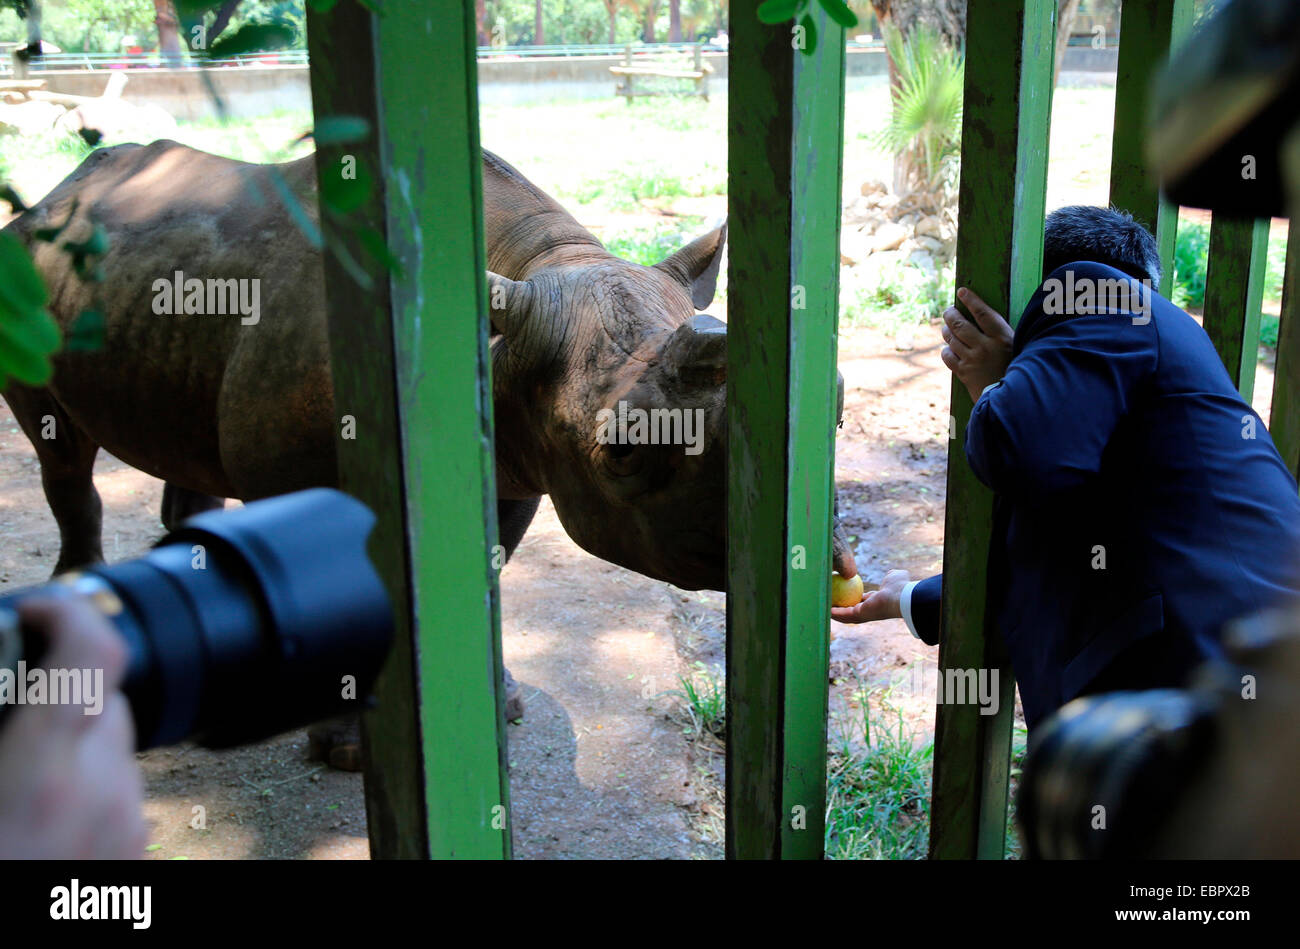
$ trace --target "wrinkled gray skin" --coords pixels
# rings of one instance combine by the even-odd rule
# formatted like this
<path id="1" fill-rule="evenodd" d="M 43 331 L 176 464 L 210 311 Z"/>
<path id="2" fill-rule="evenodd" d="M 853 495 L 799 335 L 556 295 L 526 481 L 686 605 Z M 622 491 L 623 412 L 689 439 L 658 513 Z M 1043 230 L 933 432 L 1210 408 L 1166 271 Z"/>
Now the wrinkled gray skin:
<path id="1" fill-rule="evenodd" d="M 339 419 L 333 404 L 321 258 L 274 194 L 270 166 L 246 164 L 162 141 L 99 149 L 35 207 L 5 228 L 27 242 L 52 292 L 51 311 L 65 332 L 91 300 L 91 287 L 74 275 L 66 252 L 30 238 L 33 229 L 63 223 L 77 205 L 69 237 L 85 236 L 91 218 L 106 229 L 110 243 L 98 296 L 107 321 L 103 348 L 56 356 L 54 379 L 47 389 L 12 387 L 5 395 L 41 461 L 43 485 L 62 538 L 56 573 L 102 559 L 99 499 L 90 476 L 98 447 L 167 482 L 163 516 L 169 525 L 228 496 L 248 500 L 335 482 Z M 711 301 L 725 238 L 725 224 L 650 268 L 615 258 L 562 208 L 501 159 L 485 151 L 483 167 L 487 256 L 491 289 L 497 477 L 503 544 L 513 551 L 543 494 L 550 495 L 566 532 L 584 549 L 607 560 L 686 589 L 725 588 L 725 326 L 695 313 Z M 179 270 L 188 277 L 260 278 L 261 318 L 245 326 L 237 315 L 155 315 L 153 282 Z M 597 412 L 621 401 L 643 408 L 701 409 L 705 419 L 704 452 L 692 457 L 680 446 L 599 444 Z M 315 170 L 310 157 L 276 167 L 315 218 Z M 836 566 L 846 577 L 856 573 L 847 544 L 836 535 Z M 46 415 L 56 419 L 57 438 L 39 435 Z"/>

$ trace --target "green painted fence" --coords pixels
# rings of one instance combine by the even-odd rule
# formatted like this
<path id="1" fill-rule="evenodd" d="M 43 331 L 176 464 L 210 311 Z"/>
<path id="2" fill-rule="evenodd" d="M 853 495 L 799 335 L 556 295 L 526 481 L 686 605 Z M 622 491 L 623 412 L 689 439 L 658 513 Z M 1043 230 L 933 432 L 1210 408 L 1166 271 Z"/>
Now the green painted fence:
<path id="1" fill-rule="evenodd" d="M 369 503 L 379 516 L 371 551 L 398 610 L 398 644 L 378 686 L 379 708 L 366 717 L 366 797 L 373 857 L 508 857 L 510 853 L 497 586 L 490 556 L 496 532 L 472 3 L 384 5 L 382 16 L 346 0 L 323 13 L 308 5 L 313 100 L 318 125 L 337 115 L 364 117 L 372 133 L 358 142 L 318 144 L 317 169 L 323 188 L 350 160 L 369 171 L 375 186 L 347 227 L 329 226 L 328 291 L 337 412 L 354 419 L 357 437 L 339 442 L 341 486 Z M 823 850 L 826 766 L 828 604 L 845 53 L 843 30 L 815 9 L 816 53 L 797 51 L 790 25 L 760 25 L 755 0 L 733 3 L 729 119 L 730 232 L 727 856 L 739 858 L 821 858 Z M 1040 281 L 1056 0 L 969 0 L 957 281 L 1015 319 Z M 999 714 L 983 717 L 974 704 L 938 706 L 930 855 L 939 858 L 1001 858 L 1005 843 L 1014 680 L 987 614 L 987 566 L 993 499 L 972 474 L 960 449 L 972 404 L 962 386 L 953 384 L 940 670 L 995 669 L 1001 672 Z M 1127 10 L 1120 56 L 1111 196 L 1157 232 L 1169 281 L 1176 217 L 1140 163 L 1148 82 L 1164 55 L 1188 30 L 1191 0 L 1156 0 Z M 1252 391 L 1266 222 L 1215 221 L 1205 324 L 1244 394 Z M 1300 329 L 1293 318 L 1300 250 L 1291 243 L 1272 422 L 1279 446 L 1293 471 L 1300 467 Z M 392 272 L 375 263 L 357 226 L 384 238 L 401 267 Z M 364 262 L 371 285 L 354 277 L 347 259 Z"/>
<path id="2" fill-rule="evenodd" d="M 956 265 L 956 285 L 969 287 L 994 308 L 1015 321 L 1040 282 L 1055 33 L 1056 0 L 970 0 L 968 8 L 959 222 Z M 930 847 L 931 858 L 1001 858 L 1004 848 L 1015 682 L 1001 642 L 988 620 L 987 567 L 993 508 L 991 493 L 974 477 L 962 449 L 972 403 L 963 385 L 954 378 L 952 386 L 939 676 L 955 670 L 998 670 L 997 714 L 984 715 L 975 703 L 937 705 Z"/>
<path id="3" fill-rule="evenodd" d="M 473 3 L 385 4 L 379 16 L 353 2 L 342 2 L 325 14 L 307 8 L 313 103 L 318 129 L 338 115 L 366 118 L 373 132 L 361 142 L 319 146 L 316 163 L 323 194 L 352 160 L 375 181 L 369 200 L 342 225 L 326 228 L 343 251 L 325 257 L 336 413 L 354 416 L 356 438 L 339 440 L 340 486 L 369 504 L 379 516 L 370 550 L 391 594 L 398 620 L 396 646 L 377 687 L 378 708 L 364 717 L 366 798 L 372 857 L 509 857 L 508 805 L 497 586 L 490 553 L 497 540 L 479 141 Z M 381 235 L 402 266 L 399 273 L 376 265 L 354 224 Z M 344 266 L 344 255 L 366 262 L 374 286 L 362 286 Z"/>
<path id="4" fill-rule="evenodd" d="M 812 56 L 793 49 L 791 25 L 763 25 L 757 19 L 758 0 L 741 0 L 732 4 L 729 97 L 729 180 L 730 238 L 728 282 L 729 554 L 727 630 L 727 855 L 740 858 L 821 858 L 824 839 L 832 460 L 836 402 L 836 345 L 845 52 L 843 32 L 819 7 L 813 13 L 818 40 Z"/>

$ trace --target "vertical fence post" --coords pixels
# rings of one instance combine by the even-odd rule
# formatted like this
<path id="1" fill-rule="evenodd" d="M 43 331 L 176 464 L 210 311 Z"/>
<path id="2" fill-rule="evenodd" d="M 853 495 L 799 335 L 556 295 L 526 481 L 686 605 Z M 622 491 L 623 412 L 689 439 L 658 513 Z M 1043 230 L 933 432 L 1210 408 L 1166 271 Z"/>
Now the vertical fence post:
<path id="1" fill-rule="evenodd" d="M 763 25 L 757 19 L 758 0 L 741 0 L 732 6 L 729 66 L 729 194 L 730 236 L 728 293 L 729 545 L 727 632 L 727 699 L 728 705 L 726 853 L 731 858 L 821 858 L 824 838 L 832 452 L 836 402 L 836 347 L 845 53 L 844 31 L 813 4 L 816 50 L 809 56 L 795 48 L 800 37 L 789 24 Z"/>
<path id="2" fill-rule="evenodd" d="M 1292 474 L 1300 478 L 1300 282 L 1300 223 L 1300 219 L 1293 218 L 1289 223 L 1273 392 L 1269 422 L 1270 434 L 1285 464 Z"/>
<path id="3" fill-rule="evenodd" d="M 327 239 L 364 266 L 374 285 L 366 288 L 347 271 L 339 254 L 326 252 L 325 263 L 336 415 L 354 418 L 355 438 L 339 440 L 340 487 L 371 505 L 378 517 L 370 551 L 393 599 L 397 620 L 397 644 L 376 688 L 379 707 L 364 718 L 367 810 L 373 857 L 504 857 L 510 852 L 504 742 L 498 600 L 489 549 L 496 543 L 496 522 L 476 81 L 473 3 L 385 4 L 379 15 L 346 0 L 324 14 L 307 6 L 313 104 L 318 129 L 332 116 L 361 116 L 372 129 L 365 141 L 319 145 L 315 162 L 323 194 L 351 171 L 374 179 L 369 199 L 343 222 L 323 220 Z M 389 273 L 377 260 L 370 245 L 381 235 L 402 269 Z"/>
<path id="4" fill-rule="evenodd" d="M 1118 57 L 1110 183 L 1110 200 L 1112 205 L 1128 212 L 1153 232 L 1158 242 L 1162 272 L 1172 287 L 1178 208 L 1163 199 L 1145 156 L 1151 85 L 1154 75 L 1190 32 L 1192 21 L 1192 0 L 1147 0 L 1123 4 L 1121 11 L 1121 37 Z"/>
<path id="5" fill-rule="evenodd" d="M 1056 0 L 970 0 L 968 7 L 959 222 L 956 267 L 957 285 L 969 287 L 1014 323 L 1041 281 L 1042 238 L 1055 37 Z M 999 676 L 998 713 L 984 716 L 976 704 L 938 704 L 936 720 L 930 851 L 931 858 L 1001 858 L 1004 852 L 1012 718 L 1014 713 L 1014 683 L 1000 635 L 987 622 L 987 564 L 992 525 L 992 496 L 972 473 L 962 449 L 972 404 L 962 383 L 952 380 L 939 676 L 950 670 L 998 670 Z"/>
<path id="6" fill-rule="evenodd" d="M 1208 255 L 1203 316 L 1204 329 L 1212 340 L 1234 383 L 1247 402 L 1252 401 L 1259 342 L 1259 327 L 1270 220 L 1233 218 L 1216 213 L 1212 218 Z"/>

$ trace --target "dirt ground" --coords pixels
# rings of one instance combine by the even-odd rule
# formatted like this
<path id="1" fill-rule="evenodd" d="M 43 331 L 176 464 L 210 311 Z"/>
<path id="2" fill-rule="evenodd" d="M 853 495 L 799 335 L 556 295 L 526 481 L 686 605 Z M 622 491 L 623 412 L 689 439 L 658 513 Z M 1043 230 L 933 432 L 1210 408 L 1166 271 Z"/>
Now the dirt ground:
<path id="1" fill-rule="evenodd" d="M 686 739 L 677 676 L 722 670 L 725 597 L 683 591 L 592 558 L 569 540 L 546 503 L 502 578 L 503 636 L 506 661 L 523 688 L 528 710 L 522 724 L 509 726 L 515 852 L 518 857 L 720 858 L 721 808 L 716 785 L 720 753 Z M 923 336 L 917 349 L 901 354 L 882 334 L 860 328 L 842 336 L 840 364 L 846 379 L 845 421 L 838 438 L 837 473 L 842 509 L 865 577 L 877 579 L 893 565 L 921 574 L 938 568 L 941 558 L 948 378 L 938 359 L 937 345 Z M 306 733 L 296 732 L 253 747 L 221 752 L 188 746 L 144 753 L 153 858 L 363 858 L 368 855 L 361 776 L 328 770 L 306 758 Z M 0 591 L 44 581 L 57 558 L 59 534 L 42 496 L 37 459 L 5 404 L 0 403 Z M 933 654 L 897 621 L 858 628 L 832 624 L 833 713 L 854 700 L 854 674 L 865 684 L 886 686 Z M 110 561 L 138 556 L 160 537 L 161 482 L 101 452 L 95 478 L 104 503 L 104 550 Z M 931 727 L 934 707 L 904 684 L 892 697 L 921 730 Z"/>

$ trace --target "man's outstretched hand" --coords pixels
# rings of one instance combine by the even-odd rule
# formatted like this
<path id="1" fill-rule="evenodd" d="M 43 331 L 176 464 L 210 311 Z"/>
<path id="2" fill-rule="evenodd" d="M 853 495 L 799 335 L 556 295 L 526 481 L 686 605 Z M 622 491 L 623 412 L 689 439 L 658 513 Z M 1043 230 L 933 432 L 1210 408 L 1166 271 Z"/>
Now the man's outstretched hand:
<path id="1" fill-rule="evenodd" d="M 957 291 L 958 299 L 966 306 L 974 320 L 974 324 L 954 306 L 944 311 L 941 332 L 946 344 L 941 353 L 941 359 L 966 387 L 973 402 L 978 399 L 986 387 L 1000 380 L 1005 373 L 1011 359 L 1014 332 L 1008 323 L 971 290 L 963 287 Z"/>
<path id="2" fill-rule="evenodd" d="M 878 589 L 869 593 L 854 607 L 831 607 L 831 618 L 846 623 L 862 623 L 893 618 L 901 618 L 901 606 L 900 599 L 903 589 L 911 579 L 906 570 L 891 570 L 885 576 Z"/>

